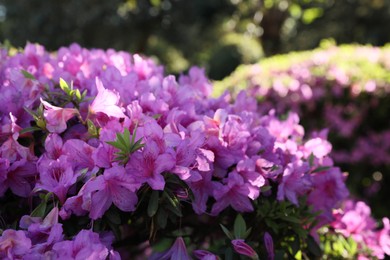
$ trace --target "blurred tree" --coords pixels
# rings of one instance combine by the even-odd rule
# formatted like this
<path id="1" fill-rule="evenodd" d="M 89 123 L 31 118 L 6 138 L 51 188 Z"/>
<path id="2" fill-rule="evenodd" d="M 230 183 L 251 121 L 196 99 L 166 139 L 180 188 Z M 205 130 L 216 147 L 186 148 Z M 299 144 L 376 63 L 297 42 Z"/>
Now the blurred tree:
<path id="1" fill-rule="evenodd" d="M 387 32 L 390 16 L 390 0 L 347 0 L 343 1 L 329 0 L 204 0 L 189 1 L 185 0 L 59 0 L 46 1 L 41 0 L 0 0 L 0 41 L 9 40 L 14 46 L 24 46 L 27 41 L 40 43 L 51 51 L 75 41 L 84 47 L 112 48 L 141 53 L 158 58 L 166 66 L 168 73 L 178 73 L 193 65 L 205 66 L 212 79 L 219 79 L 229 74 L 238 64 L 255 62 L 263 56 L 263 51 L 268 56 L 272 54 L 316 47 L 322 38 L 333 37 L 338 43 L 356 42 L 376 44 L 380 45 L 389 41 L 390 36 Z"/>

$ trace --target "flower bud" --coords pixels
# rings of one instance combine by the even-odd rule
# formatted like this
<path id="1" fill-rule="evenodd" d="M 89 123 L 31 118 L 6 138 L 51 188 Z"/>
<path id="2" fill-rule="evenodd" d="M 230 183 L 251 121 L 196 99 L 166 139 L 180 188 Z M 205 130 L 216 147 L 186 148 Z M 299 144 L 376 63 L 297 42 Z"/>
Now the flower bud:
<path id="1" fill-rule="evenodd" d="M 259 259 L 257 254 L 252 247 L 245 243 L 243 239 L 234 239 L 236 240 L 232 240 L 231 242 L 235 251 L 240 254 L 243 255 L 250 257 L 252 259 Z"/>

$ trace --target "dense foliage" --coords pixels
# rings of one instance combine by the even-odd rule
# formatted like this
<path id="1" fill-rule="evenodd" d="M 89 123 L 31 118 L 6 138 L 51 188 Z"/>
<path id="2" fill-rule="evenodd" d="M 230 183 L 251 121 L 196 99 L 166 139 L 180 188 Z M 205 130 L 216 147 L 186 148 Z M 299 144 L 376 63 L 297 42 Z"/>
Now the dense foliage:
<path id="1" fill-rule="evenodd" d="M 228 92 L 217 98 L 211 98 L 212 86 L 201 69 L 193 66 L 185 76 L 165 75 L 162 67 L 143 57 L 113 50 L 85 49 L 76 44 L 61 48 L 55 53 L 48 53 L 41 45 L 28 44 L 23 51 L 2 49 L 0 69 L 0 132 L 0 212 L 1 220 L 0 257 L 7 259 L 88 259 L 133 259 L 137 257 L 156 259 L 188 259 L 191 254 L 198 259 L 229 259 L 247 256 L 253 259 L 290 257 L 309 259 L 321 256 L 325 258 L 382 257 L 390 253 L 390 226 L 387 217 L 378 225 L 370 215 L 370 208 L 362 202 L 349 201 L 345 181 L 346 177 L 329 156 L 332 147 L 323 131 L 306 136 L 296 113 L 280 114 L 260 103 L 245 91 L 241 92 L 233 99 Z"/>
<path id="2" fill-rule="evenodd" d="M 329 139 L 333 146 L 332 157 L 344 170 L 349 172 L 349 181 L 356 195 L 369 198 L 378 215 L 386 215 L 390 214 L 389 208 L 384 203 L 390 194 L 386 188 L 390 183 L 390 123 L 388 119 L 388 114 L 390 102 L 390 65 L 388 60 L 390 56 L 390 48 L 386 46 L 382 48 L 356 45 L 336 46 L 326 43 L 323 47 L 312 51 L 294 53 L 272 57 L 252 66 L 243 66 L 230 76 L 218 84 L 218 92 L 222 92 L 224 88 L 235 89 L 247 89 L 250 94 L 257 97 L 263 112 L 271 108 L 282 114 L 291 111 L 298 113 L 302 120 L 302 124 L 309 133 L 325 128 L 329 129 Z"/>

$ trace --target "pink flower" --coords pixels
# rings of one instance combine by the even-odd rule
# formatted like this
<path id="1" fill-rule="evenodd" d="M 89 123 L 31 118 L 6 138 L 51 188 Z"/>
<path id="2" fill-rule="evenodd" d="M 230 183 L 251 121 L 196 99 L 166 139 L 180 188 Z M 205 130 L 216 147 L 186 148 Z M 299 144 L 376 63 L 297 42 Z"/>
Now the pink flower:
<path id="1" fill-rule="evenodd" d="M 348 197 L 349 193 L 344 181 L 344 177 L 342 173 L 339 168 L 334 167 L 324 171 L 320 172 L 310 175 L 313 187 L 313 188 L 308 197 L 308 203 L 313 206 L 315 211 L 321 210 L 322 212 L 321 217 L 325 220 L 332 220 L 332 209 L 342 202 L 342 201 Z"/>
<path id="2" fill-rule="evenodd" d="M 85 204 L 85 199 L 89 200 L 90 195 L 90 217 L 93 219 L 99 219 L 111 205 L 112 203 L 123 211 L 129 212 L 134 210 L 138 199 L 135 192 L 140 186 L 133 178 L 133 177 L 126 173 L 124 168 L 120 166 L 116 166 L 105 170 L 104 174 L 92 179 L 85 184 L 85 188 L 83 192 L 83 199 Z"/>
<path id="3" fill-rule="evenodd" d="M 232 240 L 231 242 L 235 251 L 240 254 L 243 255 L 250 257 L 252 259 L 259 259 L 257 254 L 253 249 L 253 248 L 246 243 L 245 242 L 243 239 L 234 239 L 236 240 Z"/>
<path id="4" fill-rule="evenodd" d="M 185 243 L 182 237 L 178 237 L 170 249 L 166 251 L 161 253 L 157 253 L 151 256 L 150 260 L 168 260 L 173 259 L 188 260 L 192 259 L 188 255 Z"/>
<path id="5" fill-rule="evenodd" d="M 213 194 L 216 201 L 212 208 L 211 214 L 215 216 L 219 214 L 223 210 L 230 205 L 236 210 L 240 212 L 248 212 L 253 211 L 253 207 L 249 199 L 255 200 L 259 195 L 259 189 L 245 182 L 241 175 L 236 172 L 231 172 L 226 180 L 227 184 L 223 185 L 219 183 L 215 183 L 214 191 Z"/>
<path id="6" fill-rule="evenodd" d="M 157 190 L 163 190 L 165 185 L 165 181 L 163 176 L 161 174 L 165 171 L 171 170 L 175 165 L 175 159 L 172 153 L 164 153 L 160 154 L 158 145 L 154 140 L 149 139 L 145 144 L 145 146 L 141 152 L 137 152 L 131 155 L 130 159 L 126 167 L 126 172 L 138 180 L 137 181 L 144 183 L 145 182 L 149 184 L 152 189 Z"/>
<path id="7" fill-rule="evenodd" d="M 0 238 L 0 258 L 3 259 L 21 259 L 30 249 L 32 244 L 30 239 L 26 237 L 25 232 L 21 231 L 9 230 L 5 230 L 2 234 Z"/>
<path id="8" fill-rule="evenodd" d="M 390 256 L 390 222 L 388 218 L 383 218 L 383 220 L 382 220 L 384 225 L 383 229 L 378 232 L 378 236 L 379 244 L 382 249 L 384 253 Z"/>
<path id="9" fill-rule="evenodd" d="M 46 120 L 46 127 L 49 132 L 54 133 L 61 133 L 65 131 L 67 127 L 66 122 L 74 116 L 78 114 L 78 110 L 73 108 L 63 108 L 54 106 L 45 101 L 41 99 L 41 103 L 43 104 L 45 108 L 44 113 L 43 115 Z"/>
<path id="10" fill-rule="evenodd" d="M 293 163 L 289 163 L 283 173 L 283 178 L 278 188 L 277 199 L 282 200 L 285 198 L 296 205 L 298 205 L 298 200 L 297 196 L 307 192 L 311 184 L 309 179 L 305 174 L 309 171 L 309 167 L 307 163 L 302 163 L 302 161 L 298 161 Z"/>
<path id="11" fill-rule="evenodd" d="M 120 98 L 118 94 L 111 90 L 105 89 L 100 79 L 96 77 L 96 85 L 98 92 L 98 93 L 94 100 L 90 106 L 89 109 L 92 114 L 101 113 L 102 113 L 110 117 L 110 116 L 120 118 L 124 118 L 125 116 L 122 110 L 118 105 Z"/>
<path id="12" fill-rule="evenodd" d="M 204 250 L 195 250 L 194 249 L 193 254 L 197 259 L 202 260 L 218 260 L 219 258 L 219 257 L 212 253 L 208 251 Z"/>

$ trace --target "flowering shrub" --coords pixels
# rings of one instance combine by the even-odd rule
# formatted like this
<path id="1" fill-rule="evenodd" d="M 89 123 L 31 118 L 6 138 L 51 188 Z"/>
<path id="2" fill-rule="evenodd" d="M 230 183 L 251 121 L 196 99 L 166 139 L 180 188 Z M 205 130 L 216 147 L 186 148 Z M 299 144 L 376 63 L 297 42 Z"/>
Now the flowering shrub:
<path id="1" fill-rule="evenodd" d="M 143 57 L 122 52 L 84 49 L 75 44 L 52 53 L 46 52 L 42 46 L 29 44 L 23 51 L 14 53 L 4 48 L 1 52 L 0 79 L 1 102 L 0 111 L 0 212 L 1 220 L 0 255 L 2 259 L 144 259 L 189 259 L 191 255 L 198 259 L 211 259 L 244 257 L 273 259 L 283 257 L 310 258 L 320 256 L 335 244 L 334 236 L 347 236 L 356 230 L 351 222 L 346 220 L 348 212 L 359 212 L 360 208 L 346 205 L 343 209 L 337 209 L 348 196 L 344 175 L 329 156 L 332 148 L 323 131 L 307 137 L 296 113 L 288 113 L 283 120 L 272 110 L 259 115 L 257 101 L 245 92 L 240 92 L 234 102 L 227 93 L 215 99 L 210 97 L 213 88 L 201 69 L 194 67 L 177 79 L 173 76 L 165 76 L 162 67 Z M 374 256 L 382 259 L 388 252 L 390 237 L 387 217 L 383 221 L 384 227 L 379 230 L 366 210 L 362 221 L 368 220 L 363 232 L 344 245 L 339 257 Z M 321 241 L 331 241 L 328 247 L 322 246 Z"/>
<path id="2" fill-rule="evenodd" d="M 375 207 L 377 215 L 390 215 L 389 208 L 383 206 L 382 201 L 387 199 L 390 194 L 384 187 L 390 184 L 390 177 L 385 173 L 390 171 L 390 122 L 388 118 L 390 99 L 390 65 L 389 61 L 390 53 L 389 46 L 381 47 L 357 46 L 347 45 L 343 46 L 325 45 L 316 50 L 276 56 L 263 60 L 259 64 L 242 66 L 229 77 L 217 84 L 218 93 L 227 88 L 232 90 L 245 88 L 251 96 L 256 97 L 260 105 L 258 110 L 262 113 L 271 109 L 275 109 L 279 115 L 291 111 L 296 112 L 302 120 L 302 124 L 308 133 L 319 131 L 324 128 L 329 129 L 329 139 L 333 147 L 331 157 L 346 171 L 350 173 L 348 180 L 353 192 L 365 197 L 373 197 L 370 201 Z"/>

